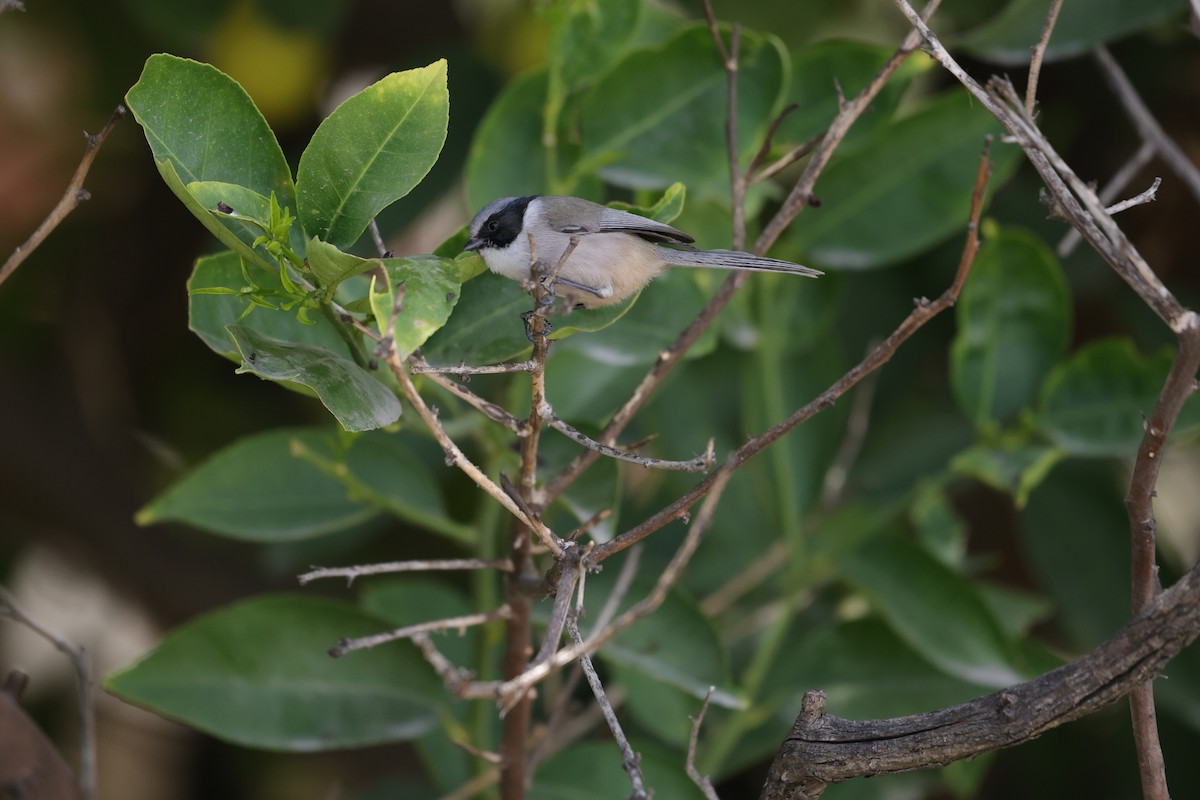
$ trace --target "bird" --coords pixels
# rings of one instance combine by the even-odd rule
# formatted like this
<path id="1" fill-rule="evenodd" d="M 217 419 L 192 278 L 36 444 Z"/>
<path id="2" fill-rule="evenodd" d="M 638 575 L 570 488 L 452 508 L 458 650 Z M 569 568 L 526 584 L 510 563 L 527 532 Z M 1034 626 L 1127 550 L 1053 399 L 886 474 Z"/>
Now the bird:
<path id="1" fill-rule="evenodd" d="M 568 196 L 529 195 L 496 199 L 484 206 L 473 218 L 468 229 L 469 238 L 463 250 L 478 252 L 491 271 L 519 282 L 531 278 L 531 256 L 535 254 L 548 271 L 557 265 L 574 236 L 578 241 L 549 288 L 571 307 L 596 308 L 619 303 L 642 289 L 667 267 L 713 268 L 786 273 L 811 277 L 823 275 L 819 270 L 786 261 L 729 250 L 702 250 L 694 247 L 694 237 L 664 223 L 579 198 Z"/>

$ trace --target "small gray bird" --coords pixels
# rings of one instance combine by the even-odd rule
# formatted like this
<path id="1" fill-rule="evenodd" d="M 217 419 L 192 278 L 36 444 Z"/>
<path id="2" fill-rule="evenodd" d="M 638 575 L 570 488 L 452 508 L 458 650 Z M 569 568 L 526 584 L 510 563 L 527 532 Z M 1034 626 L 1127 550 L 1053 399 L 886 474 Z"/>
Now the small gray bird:
<path id="1" fill-rule="evenodd" d="M 620 302 L 641 289 L 668 266 L 715 268 L 788 273 L 812 277 L 823 275 L 820 271 L 785 261 L 728 250 L 700 250 L 691 246 L 695 238 L 663 223 L 578 198 L 566 196 L 527 196 L 496 199 L 479 211 L 470 224 L 467 251 L 478 251 L 491 271 L 518 281 L 530 277 L 530 233 L 533 239 L 537 257 L 552 268 L 560 259 L 573 236 L 578 236 L 578 244 L 559 272 L 554 289 L 569 304 L 594 308 Z"/>

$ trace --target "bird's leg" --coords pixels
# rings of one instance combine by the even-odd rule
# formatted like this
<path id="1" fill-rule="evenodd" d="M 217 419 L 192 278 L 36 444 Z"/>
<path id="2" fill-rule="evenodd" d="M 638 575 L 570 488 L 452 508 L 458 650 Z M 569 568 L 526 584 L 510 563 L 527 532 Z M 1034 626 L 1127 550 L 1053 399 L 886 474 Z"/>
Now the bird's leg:
<path id="1" fill-rule="evenodd" d="M 524 324 L 526 336 L 530 342 L 534 342 L 538 337 L 545 338 L 553 331 L 553 327 L 549 320 L 542 318 L 542 331 L 535 334 L 533 327 L 533 318 L 538 315 L 538 309 L 534 309 L 523 313 L 520 316 Z"/>

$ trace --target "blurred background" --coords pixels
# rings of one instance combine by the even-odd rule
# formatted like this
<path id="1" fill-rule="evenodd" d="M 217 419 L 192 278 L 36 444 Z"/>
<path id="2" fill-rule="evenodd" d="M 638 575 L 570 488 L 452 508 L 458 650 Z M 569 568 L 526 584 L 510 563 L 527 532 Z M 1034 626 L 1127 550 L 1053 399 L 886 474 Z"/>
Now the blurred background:
<path id="1" fill-rule="evenodd" d="M 208 610 L 262 591 L 295 588 L 296 564 L 307 565 L 321 551 L 241 544 L 170 525 L 139 528 L 134 512 L 187 468 L 242 435 L 266 428 L 326 421 L 320 405 L 234 371 L 188 331 L 185 283 L 195 258 L 218 247 L 162 183 L 139 127 L 127 117 L 105 143 L 85 184 L 92 195 L 0 289 L 0 577 L 31 615 L 92 652 L 98 675 L 127 664 L 151 648 L 164 631 Z M 379 219 L 390 248 L 399 254 L 428 252 L 469 219 L 461 175 L 474 129 L 502 85 L 542 60 L 548 28 L 536 3 L 511 1 L 207 0 L 203 2 L 28 0 L 24 10 L 0 14 L 0 259 L 25 240 L 59 198 L 83 152 L 83 132 L 99 131 L 153 52 L 167 52 L 211 62 L 243 84 L 270 122 L 293 166 L 319 120 L 343 98 L 391 72 L 448 58 L 452 117 L 446 147 L 432 175 Z M 311 756 L 255 753 L 235 748 L 100 696 L 101 798 L 334 798 L 348 775 L 356 788 L 416 765 L 404 746 Z M 1139 141 L 1087 57 L 1046 65 L 1039 94 L 1050 138 L 1084 178 L 1110 176 Z M 1114 51 L 1159 119 L 1193 161 L 1200 160 L 1200 44 L 1177 23 L 1114 45 Z M 1111 786 L 1133 787 L 1127 715 L 1121 707 L 1003 756 L 985 796 L 1009 797 L 1009 776 L 1037 770 L 1048 796 L 1080 796 L 1077 786 L 1053 787 L 1061 758 L 1084 760 Z M 836 37 L 893 45 L 906 29 L 889 2 L 741 0 L 716 4 L 718 15 L 776 34 L 792 46 Z M 1186 305 L 1200 305 L 1200 281 L 1190 229 L 1199 209 L 1177 181 L 1167 179 L 1152 210 L 1134 209 L 1120 220 L 1139 248 Z M 14 625 L 0 623 L 0 669 L 21 668 L 32 677 L 24 702 L 72 760 L 75 735 L 73 680 L 66 661 Z M 1069 274 L 1076 305 L 1075 342 L 1113 331 L 1131 332 L 1148 348 L 1170 344 L 1169 333 L 1082 248 Z M 844 291 L 870 310 L 887 298 L 928 294 L 933 283 L 918 268 L 846 275 Z M 960 506 L 971 508 L 973 547 L 1013 550 L 1013 513 L 1003 497 L 979 487 Z M 1038 179 L 1024 166 L 988 212 L 1039 229 L 1053 228 L 1026 203 Z M 1004 4 L 947 0 L 934 26 L 945 35 L 972 29 Z M 1187 761 L 1200 739 L 1167 716 L 1169 775 L 1197 770 Z M 933 348 L 924 364 L 919 352 L 905 363 L 909 375 L 944 367 L 945 350 Z M 1200 471 L 1186 458 L 1167 478 L 1193 490 Z M 362 536 L 363 558 L 388 552 L 377 536 Z M 1187 504 L 1170 509 L 1180 530 L 1197 519 Z M 948 340 L 954 322 L 948 317 L 931 326 L 930 338 Z M 1152 163 L 1132 184 L 1139 192 L 1164 170 Z M 668 4 L 680 15 L 701 17 L 698 2 Z M 1002 68 L 967 60 L 979 78 Z M 881 396 L 905 378 L 886 371 Z M 753 777 L 727 797 L 756 794 Z M 1023 68 L 1007 67 L 1017 86 L 1023 85 Z M 1120 766 L 1100 763 L 1111 747 Z M 873 334 L 859 318 L 862 342 Z M 1181 784 L 1200 787 L 1194 773 Z M 1022 561 L 1005 562 L 1019 575 Z"/>

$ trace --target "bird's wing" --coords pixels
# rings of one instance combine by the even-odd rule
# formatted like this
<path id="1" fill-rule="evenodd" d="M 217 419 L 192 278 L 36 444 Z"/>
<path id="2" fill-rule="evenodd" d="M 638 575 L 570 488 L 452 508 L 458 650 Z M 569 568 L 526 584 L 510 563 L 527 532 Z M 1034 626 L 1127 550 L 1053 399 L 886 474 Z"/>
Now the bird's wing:
<path id="1" fill-rule="evenodd" d="M 695 241 L 693 237 L 675 228 L 651 219 L 616 209 L 605 207 L 599 221 L 599 232 L 621 232 L 633 234 L 651 241 L 685 245 L 690 245 Z"/>

